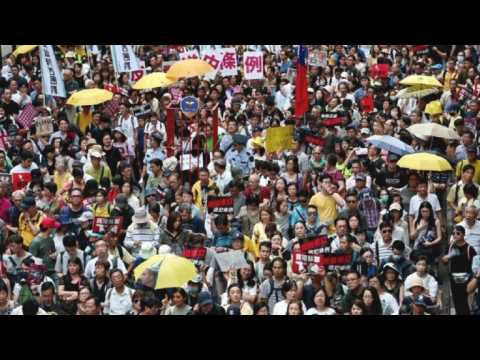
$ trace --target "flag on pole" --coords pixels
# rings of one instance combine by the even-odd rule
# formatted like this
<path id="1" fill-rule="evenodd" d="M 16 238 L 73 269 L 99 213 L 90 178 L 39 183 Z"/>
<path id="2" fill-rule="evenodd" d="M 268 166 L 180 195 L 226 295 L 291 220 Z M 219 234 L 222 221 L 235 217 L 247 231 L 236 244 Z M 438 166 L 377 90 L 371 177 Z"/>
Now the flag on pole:
<path id="1" fill-rule="evenodd" d="M 22 111 L 18 116 L 16 120 L 22 127 L 27 129 L 31 127 L 34 119 L 36 117 L 38 113 L 31 103 L 30 103 L 26 105 Z"/>
<path id="2" fill-rule="evenodd" d="M 298 56 L 297 67 L 295 103 L 295 116 L 298 118 L 302 117 L 308 110 L 308 88 L 307 71 L 308 49 L 304 44 L 299 46 Z"/>
<path id="3" fill-rule="evenodd" d="M 65 98 L 67 97 L 64 82 L 58 64 L 55 57 L 54 51 L 52 45 L 39 45 L 40 53 L 40 58 L 42 79 L 42 83 L 44 94 L 47 95 Z"/>
<path id="4" fill-rule="evenodd" d="M 118 74 L 126 72 L 130 72 L 140 70 L 141 68 L 139 61 L 135 54 L 131 45 L 111 45 L 112 62 L 116 73 Z"/>
<path id="5" fill-rule="evenodd" d="M 169 157 L 174 156 L 174 150 L 173 148 L 175 144 L 174 142 L 175 136 L 176 114 L 176 110 L 173 108 L 167 108 L 166 126 L 166 130 L 167 140 L 166 139 L 167 155 Z"/>
<path id="6" fill-rule="evenodd" d="M 212 129 L 213 133 L 213 151 L 217 150 L 218 144 L 218 126 L 219 122 L 218 115 L 218 108 L 216 108 L 213 113 Z"/>

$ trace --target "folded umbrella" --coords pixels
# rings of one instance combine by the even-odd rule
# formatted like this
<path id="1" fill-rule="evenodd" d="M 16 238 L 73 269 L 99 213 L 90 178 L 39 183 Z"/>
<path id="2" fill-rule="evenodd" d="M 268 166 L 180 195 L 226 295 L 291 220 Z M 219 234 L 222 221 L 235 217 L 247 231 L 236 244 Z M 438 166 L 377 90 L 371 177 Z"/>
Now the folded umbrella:
<path id="1" fill-rule="evenodd" d="M 453 169 L 450 163 L 444 158 L 434 154 L 426 152 L 417 153 L 405 155 L 398 161 L 397 165 L 400 167 L 409 169 L 413 170 L 424 171 L 452 171 Z"/>
<path id="2" fill-rule="evenodd" d="M 386 150 L 393 153 L 401 156 L 404 155 L 414 153 L 414 149 L 409 145 L 398 139 L 394 137 L 387 135 L 379 136 L 381 135 L 376 135 L 368 137 L 366 141 L 374 145 L 378 148 Z"/>

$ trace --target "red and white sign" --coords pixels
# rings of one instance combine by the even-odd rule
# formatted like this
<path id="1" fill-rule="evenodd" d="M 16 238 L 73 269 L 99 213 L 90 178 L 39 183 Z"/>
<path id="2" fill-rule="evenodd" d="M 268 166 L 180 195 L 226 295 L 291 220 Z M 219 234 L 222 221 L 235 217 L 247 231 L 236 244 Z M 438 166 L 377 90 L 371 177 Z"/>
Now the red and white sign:
<path id="1" fill-rule="evenodd" d="M 223 60 L 223 54 L 222 50 L 215 50 L 209 49 L 211 50 L 205 50 L 202 54 L 201 56 L 202 60 L 210 64 L 215 70 L 209 73 L 205 74 L 204 78 L 207 80 L 213 80 L 215 77 L 218 71 L 219 70 Z"/>
<path id="2" fill-rule="evenodd" d="M 32 177 L 30 172 L 24 172 L 20 173 L 13 173 L 12 176 L 12 189 L 13 191 L 20 190 L 27 186 L 31 181 Z"/>
<path id="3" fill-rule="evenodd" d="M 143 77 L 145 73 L 145 69 L 141 69 L 137 70 L 130 72 L 130 82 L 133 83 L 137 82 L 139 80 Z"/>
<path id="4" fill-rule="evenodd" d="M 199 59 L 200 57 L 198 50 L 194 49 L 195 50 L 186 51 L 179 54 L 180 60 L 193 59 Z"/>
<path id="5" fill-rule="evenodd" d="M 236 50 L 235 48 L 225 48 L 221 50 L 222 54 L 222 60 L 220 66 L 221 75 L 224 76 L 233 76 L 237 75 L 238 71 L 237 57 Z"/>
<path id="6" fill-rule="evenodd" d="M 251 80 L 264 79 L 264 68 L 263 53 L 260 51 L 249 51 L 244 53 L 243 59 L 244 71 L 244 78 L 247 80 Z"/>

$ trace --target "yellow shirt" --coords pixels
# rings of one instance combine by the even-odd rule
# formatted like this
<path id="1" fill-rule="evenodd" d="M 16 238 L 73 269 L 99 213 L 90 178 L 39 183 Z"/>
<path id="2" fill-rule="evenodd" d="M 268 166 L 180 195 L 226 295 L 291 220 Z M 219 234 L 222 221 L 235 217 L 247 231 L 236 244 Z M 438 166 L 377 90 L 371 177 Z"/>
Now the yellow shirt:
<path id="1" fill-rule="evenodd" d="M 450 81 L 458 78 L 458 74 L 459 75 L 457 71 L 452 71 L 454 72 L 447 71 L 444 77 L 444 91 L 449 91 L 450 89 Z"/>
<path id="2" fill-rule="evenodd" d="M 194 203 L 197 207 L 202 213 L 206 213 L 207 207 L 206 200 L 208 199 L 203 199 L 201 184 L 200 180 L 198 180 L 192 187 L 193 201 Z M 208 190 L 209 191 L 213 190 L 215 186 L 215 184 L 213 180 L 209 179 Z"/>
<path id="3" fill-rule="evenodd" d="M 57 186 L 58 191 L 57 192 L 57 193 L 61 191 L 65 186 L 65 184 L 73 179 L 72 175 L 68 172 L 65 172 L 65 173 L 61 175 L 56 171 L 55 170 L 53 178 L 54 182 Z"/>
<path id="4" fill-rule="evenodd" d="M 32 225 L 38 229 L 38 232 L 34 234 L 31 229 L 24 217 L 24 213 L 22 212 L 19 218 L 19 235 L 23 238 L 23 243 L 26 247 L 30 246 L 34 237 L 38 234 L 39 230 L 40 223 L 42 222 L 45 217 L 44 213 L 38 210 L 36 215 L 32 219 Z"/>
<path id="5" fill-rule="evenodd" d="M 111 208 L 107 202 L 104 206 L 99 206 L 95 204 L 93 207 L 94 211 L 94 216 L 97 217 L 110 217 Z"/>
<path id="6" fill-rule="evenodd" d="M 77 125 L 84 135 L 87 128 L 91 123 L 93 119 L 93 114 L 90 110 L 86 115 L 83 111 L 77 114 Z"/>
<path id="7" fill-rule="evenodd" d="M 259 254 L 259 244 L 263 241 L 269 241 L 269 240 L 265 232 L 265 225 L 261 222 L 259 222 L 254 225 L 251 242 L 255 248 L 255 253 L 257 257 Z"/>
<path id="8" fill-rule="evenodd" d="M 336 203 L 335 199 L 330 195 L 325 196 L 320 192 L 313 196 L 308 204 L 314 206 L 317 208 L 319 215 L 321 221 L 329 225 L 333 223 L 337 216 L 337 212 Z"/>
<path id="9" fill-rule="evenodd" d="M 480 160 L 476 160 L 475 164 L 470 164 L 468 160 L 467 158 L 467 160 L 463 160 L 458 163 L 456 169 L 456 174 L 457 178 L 461 176 L 463 167 L 467 165 L 468 164 L 473 165 L 475 169 L 474 177 L 473 178 L 473 182 L 477 184 L 480 184 Z"/>

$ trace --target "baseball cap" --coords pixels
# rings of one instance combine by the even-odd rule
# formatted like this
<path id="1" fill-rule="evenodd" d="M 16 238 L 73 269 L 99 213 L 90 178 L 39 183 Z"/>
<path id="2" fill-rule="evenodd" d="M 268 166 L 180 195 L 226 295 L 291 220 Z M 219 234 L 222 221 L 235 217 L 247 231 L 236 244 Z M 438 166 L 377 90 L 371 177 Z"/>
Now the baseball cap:
<path id="1" fill-rule="evenodd" d="M 213 304 L 213 301 L 210 293 L 205 291 L 204 292 L 200 292 L 198 299 L 198 304 L 201 306 L 211 304 Z"/>
<path id="2" fill-rule="evenodd" d="M 35 198 L 29 196 L 24 198 L 22 203 L 21 204 L 21 208 L 25 210 L 30 208 L 36 205 Z"/>
<path id="3" fill-rule="evenodd" d="M 395 202 L 391 204 L 389 208 L 389 211 L 393 211 L 394 210 L 399 211 L 403 210 L 401 209 L 401 205 L 398 203 Z"/>
<path id="4" fill-rule="evenodd" d="M 366 177 L 365 174 L 361 173 L 360 173 L 355 176 L 355 180 L 364 181 L 366 181 Z"/>
<path id="5" fill-rule="evenodd" d="M 47 229 L 56 229 L 60 228 L 61 224 L 54 218 L 51 217 L 47 217 L 43 219 L 41 223 L 41 226 Z"/>
<path id="6" fill-rule="evenodd" d="M 388 156 L 388 161 L 398 161 L 400 157 L 396 154 L 390 153 Z"/>

